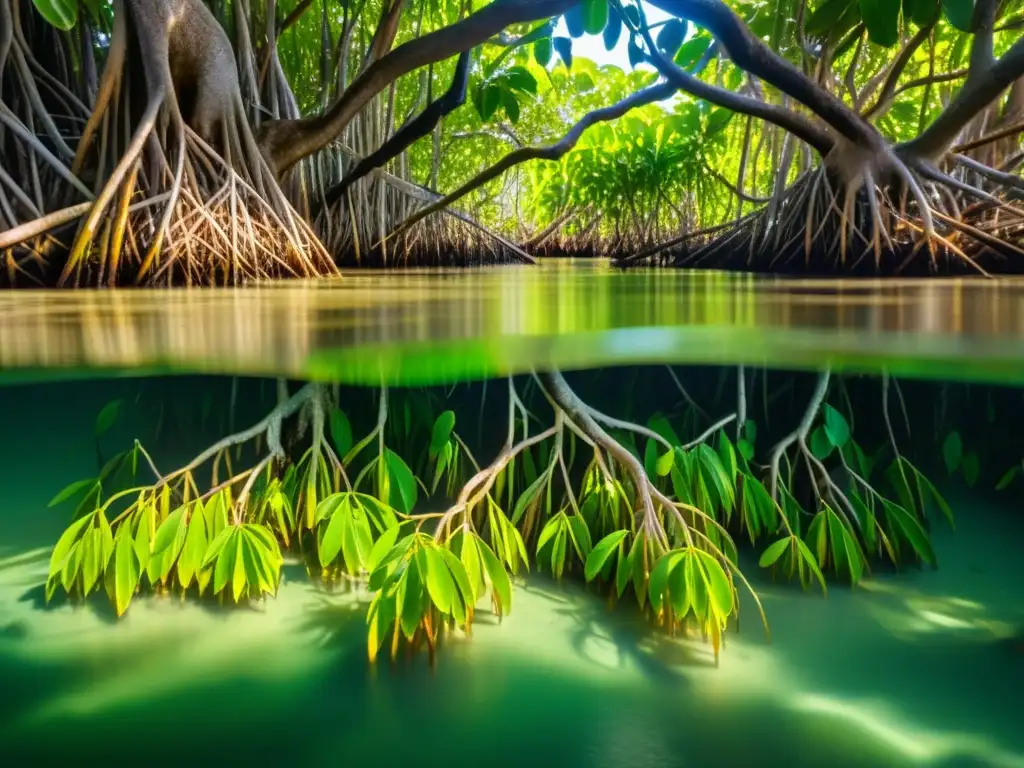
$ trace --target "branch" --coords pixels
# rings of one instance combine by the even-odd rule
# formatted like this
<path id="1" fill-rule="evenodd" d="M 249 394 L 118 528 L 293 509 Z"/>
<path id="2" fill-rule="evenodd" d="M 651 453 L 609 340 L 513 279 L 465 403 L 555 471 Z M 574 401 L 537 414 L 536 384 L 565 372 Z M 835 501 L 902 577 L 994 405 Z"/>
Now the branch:
<path id="1" fill-rule="evenodd" d="M 554 144 L 537 147 L 527 147 L 513 151 L 453 192 L 407 218 L 389 235 L 389 239 L 399 235 L 424 218 L 445 208 L 517 165 L 533 159 L 558 160 L 573 148 L 587 129 L 597 123 L 616 119 L 637 107 L 669 98 L 677 90 L 672 84 L 663 83 L 642 90 L 613 105 L 590 112 L 574 125 L 563 138 Z"/>
<path id="2" fill-rule="evenodd" d="M 934 24 L 920 28 L 917 32 L 903 48 L 893 63 L 880 93 L 872 106 L 862 113 L 863 118 L 871 119 L 888 107 L 896 93 L 896 87 L 900 78 L 913 56 L 921 45 L 930 37 Z"/>
<path id="3" fill-rule="evenodd" d="M 980 0 L 975 12 L 975 40 L 971 55 L 971 64 L 966 82 L 948 106 L 917 138 L 899 146 L 902 152 L 933 161 L 938 160 L 946 153 L 966 125 L 992 102 L 1018 78 L 1024 76 L 1024 38 L 1019 40 L 997 61 L 992 62 L 991 43 L 992 14 L 987 14 L 988 6 L 999 4 L 994 0 Z M 988 24 L 987 28 L 980 28 L 979 24 Z"/>
<path id="4" fill-rule="evenodd" d="M 282 22 L 278 25 L 277 36 L 278 38 L 301 18 L 312 4 L 312 0 L 301 0 Z"/>
<path id="5" fill-rule="evenodd" d="M 329 207 L 338 201 L 353 184 L 374 169 L 384 166 L 387 162 L 396 157 L 413 143 L 431 132 L 443 117 L 449 114 L 465 102 L 467 91 L 469 66 L 472 59 L 467 51 L 460 55 L 451 86 L 447 92 L 427 106 L 419 116 L 401 128 L 375 152 L 365 158 L 339 183 L 330 188 L 325 195 L 324 207 Z"/>
<path id="6" fill-rule="evenodd" d="M 647 58 L 674 87 L 722 107 L 744 114 L 754 116 L 781 127 L 803 140 L 825 157 L 833 148 L 833 140 L 828 134 L 802 115 L 779 106 L 712 85 L 687 72 L 663 55 L 645 30 L 651 52 Z"/>
<path id="7" fill-rule="evenodd" d="M 679 18 L 688 20 L 710 31 L 738 67 L 772 85 L 807 107 L 843 136 L 863 147 L 876 147 L 883 139 L 874 127 L 849 108 L 838 98 L 818 85 L 795 66 L 774 52 L 759 38 L 752 33 L 738 16 L 720 0 L 649 0 L 649 4 Z"/>
<path id="8" fill-rule="evenodd" d="M 477 12 L 456 23 L 403 44 L 368 67 L 321 116 L 292 120 L 274 120 L 263 123 L 256 138 L 274 172 L 280 176 L 302 159 L 321 149 L 338 137 L 360 110 L 375 96 L 400 77 L 421 67 L 470 50 L 510 25 L 555 16 L 576 5 L 579 0 L 496 0 Z"/>

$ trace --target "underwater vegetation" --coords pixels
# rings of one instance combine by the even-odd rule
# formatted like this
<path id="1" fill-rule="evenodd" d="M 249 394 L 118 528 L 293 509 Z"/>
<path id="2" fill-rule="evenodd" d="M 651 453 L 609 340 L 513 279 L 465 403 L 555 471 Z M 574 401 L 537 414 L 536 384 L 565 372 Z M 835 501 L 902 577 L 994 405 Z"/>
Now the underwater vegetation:
<path id="1" fill-rule="evenodd" d="M 627 602 L 669 632 L 697 632 L 710 643 L 716 656 L 739 619 L 739 589 L 750 592 L 766 632 L 769 619 L 740 566 L 741 548 L 752 547 L 759 566 L 784 579 L 827 592 L 830 581 L 856 586 L 871 570 L 937 564 L 928 531 L 936 518 L 953 525 L 951 509 L 922 466 L 960 474 L 973 486 L 982 467 L 973 432 L 948 429 L 940 444 L 909 429 L 917 404 L 890 378 L 787 374 L 736 368 L 684 383 L 685 375 L 667 367 L 590 372 L 575 387 L 557 370 L 509 378 L 501 397 L 476 388 L 351 390 L 319 382 L 278 386 L 277 404 L 250 427 L 228 434 L 176 469 L 161 468 L 139 440 L 103 463 L 97 475 L 77 481 L 57 493 L 50 505 L 75 510 L 52 552 L 45 595 L 85 600 L 102 591 L 122 616 L 140 593 L 173 594 L 234 604 L 275 596 L 286 558 L 295 558 L 326 588 L 366 590 L 368 658 L 425 648 L 432 658 L 447 631 L 471 632 L 476 610 L 485 598 L 499 618 L 512 611 L 513 579 L 530 569 L 584 581 L 613 603 Z M 115 400 L 96 417 L 97 445 L 118 418 L 125 403 Z M 1010 468 L 997 485 L 1006 489 L 1019 472 Z M 584 400 L 577 387 L 594 390 Z"/>

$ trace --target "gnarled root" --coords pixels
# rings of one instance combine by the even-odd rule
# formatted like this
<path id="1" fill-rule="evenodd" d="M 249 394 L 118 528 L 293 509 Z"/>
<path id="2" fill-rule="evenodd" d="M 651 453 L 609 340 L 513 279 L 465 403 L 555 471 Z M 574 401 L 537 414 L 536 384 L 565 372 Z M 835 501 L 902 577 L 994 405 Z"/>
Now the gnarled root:
<path id="1" fill-rule="evenodd" d="M 990 183 L 980 186 L 955 171 L 946 172 L 918 158 L 904 157 L 889 148 L 864 149 L 845 142 L 838 144 L 822 166 L 801 176 L 781 197 L 737 225 L 711 238 L 691 237 L 642 254 L 676 266 L 727 268 L 769 272 L 883 275 L 911 274 L 985 274 L 989 271 L 1014 272 L 1024 269 L 1024 249 L 1020 245 L 1024 224 L 1024 208 L 1014 205 L 1005 182 L 990 176 Z M 640 258 L 626 259 L 622 263 L 636 263 Z"/>
<path id="2" fill-rule="evenodd" d="M 379 267 L 437 267 L 522 263 L 534 263 L 534 259 L 520 247 L 480 224 L 470 216 L 448 209 L 425 219 L 396 236 L 388 235 L 391 222 L 405 219 L 439 199 L 435 193 L 380 169 L 374 169 L 351 184 L 336 181 L 343 166 L 342 156 L 358 157 L 353 152 L 336 147 L 319 160 L 318 180 L 345 188 L 340 198 L 319 206 L 314 225 L 328 251 L 339 265 Z"/>
<path id="3" fill-rule="evenodd" d="M 77 199 L 91 199 L 90 189 L 69 169 L 73 153 L 69 146 L 85 122 L 88 110 L 64 82 L 37 62 L 26 34 L 53 38 L 47 43 L 60 47 L 66 42 L 33 9 L 30 3 L 20 3 L 15 0 L 0 0 L 0 159 L 0 256 L 4 261 L 1 281 L 12 284 L 21 279 L 38 282 L 37 269 L 52 245 L 44 235 L 54 220 L 48 213 Z M 54 61 L 67 56 L 67 51 L 55 51 Z M 61 115 L 58 120 L 51 112 Z"/>
<path id="4" fill-rule="evenodd" d="M 134 0 L 116 5 L 114 33 L 95 108 L 85 128 L 71 169 L 96 180 L 96 199 L 68 241 L 69 251 L 57 284 L 115 284 L 127 280 L 150 284 L 232 282 L 282 276 L 313 276 L 334 272 L 333 264 L 315 236 L 292 209 L 260 153 L 245 118 L 230 43 L 206 7 L 198 0 Z"/>
<path id="5" fill-rule="evenodd" d="M 530 436 L 528 426 L 530 418 L 510 379 L 509 388 L 509 429 L 505 444 L 495 461 L 469 479 L 454 504 L 439 518 L 433 538 L 441 545 L 459 535 L 480 535 L 489 526 L 491 538 L 532 542 L 536 536 L 538 554 L 552 540 L 550 560 L 553 574 L 560 577 L 566 562 L 565 550 L 573 548 L 585 563 L 588 581 L 598 575 L 589 557 L 591 551 L 590 528 L 597 535 L 607 532 L 625 547 L 619 557 L 618 595 L 624 591 L 623 573 L 630 569 L 640 605 L 645 606 L 649 587 L 655 618 L 674 629 L 692 618 L 687 608 L 661 600 L 665 585 L 653 571 L 680 562 L 689 556 L 710 558 L 733 594 L 736 581 L 750 587 L 736 566 L 735 546 L 728 532 L 711 516 L 691 504 L 670 497 L 651 480 L 643 463 L 600 425 L 634 433 L 668 447 L 669 453 L 691 449 L 736 418 L 725 419 L 688 446 L 674 446 L 651 429 L 602 414 L 581 400 L 558 371 L 536 374 L 535 378 L 554 411 L 554 425 Z M 510 488 L 515 479 L 512 465 L 525 451 L 549 440 L 546 464 L 538 469 L 539 475 L 524 489 L 516 489 L 515 511 L 506 519 L 499 506 L 502 484 Z M 717 652 L 726 623 L 736 605 L 729 596 L 729 608 L 717 613 L 694 612 L 696 619 Z M 578 494 L 572 475 L 577 439 L 593 452 Z M 593 520 L 595 503 L 611 516 Z M 516 423 L 522 424 L 523 436 L 517 441 Z M 554 496 L 553 484 L 561 486 L 560 496 Z M 567 531 L 574 544 L 566 545 Z"/>

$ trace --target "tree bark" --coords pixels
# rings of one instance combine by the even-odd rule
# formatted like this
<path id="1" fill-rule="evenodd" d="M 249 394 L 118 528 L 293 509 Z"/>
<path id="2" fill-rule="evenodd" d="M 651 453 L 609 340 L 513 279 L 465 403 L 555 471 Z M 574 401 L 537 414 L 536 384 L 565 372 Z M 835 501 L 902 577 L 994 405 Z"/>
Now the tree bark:
<path id="1" fill-rule="evenodd" d="M 258 140 L 273 170 L 280 176 L 302 159 L 319 150 L 335 139 L 370 100 L 398 78 L 418 68 L 464 52 L 482 43 L 511 24 L 533 21 L 560 14 L 577 4 L 578 0 L 497 0 L 463 20 L 400 46 L 368 67 L 321 116 L 302 119 L 269 121 L 260 128 Z"/>

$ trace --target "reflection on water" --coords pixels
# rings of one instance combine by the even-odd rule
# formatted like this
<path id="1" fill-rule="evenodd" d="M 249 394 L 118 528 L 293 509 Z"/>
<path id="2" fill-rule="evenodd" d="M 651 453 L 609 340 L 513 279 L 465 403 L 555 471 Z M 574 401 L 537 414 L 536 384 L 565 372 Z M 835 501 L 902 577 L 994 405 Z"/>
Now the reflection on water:
<path id="1" fill-rule="evenodd" d="M 639 362 L 719 362 L 878 370 L 883 364 L 893 374 L 1024 381 L 1024 282 L 979 280 L 935 281 L 782 281 L 741 275 L 675 270 L 616 271 L 600 264 L 557 262 L 534 268 L 350 274 L 337 281 L 220 290 L 142 291 L 17 292 L 0 293 L 0 367 L 9 378 L 19 369 L 146 369 L 291 376 L 367 383 L 381 380 L 426 383 L 528 370 L 534 366 L 586 367 Z"/>

